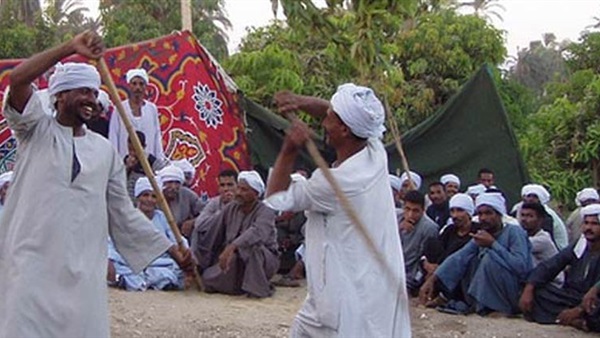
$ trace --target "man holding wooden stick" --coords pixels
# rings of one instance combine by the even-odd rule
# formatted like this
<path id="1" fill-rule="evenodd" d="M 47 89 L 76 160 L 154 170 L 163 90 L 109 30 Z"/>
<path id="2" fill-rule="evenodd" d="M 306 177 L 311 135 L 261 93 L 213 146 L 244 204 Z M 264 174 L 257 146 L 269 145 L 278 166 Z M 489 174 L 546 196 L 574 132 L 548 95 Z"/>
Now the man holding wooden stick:
<path id="1" fill-rule="evenodd" d="M 291 337 L 411 337 L 403 258 L 399 240 L 393 199 L 388 176 L 387 157 L 381 140 L 385 115 L 383 106 L 371 89 L 346 83 L 340 87 L 330 101 L 282 92 L 274 97 L 281 114 L 302 110 L 321 120 L 328 144 L 335 149 L 337 158 L 331 169 L 317 169 L 309 180 L 290 178 L 298 152 L 309 142 L 310 132 L 304 123 L 295 120 L 288 133 L 274 167 L 267 189 L 267 204 L 277 210 L 296 211 L 307 210 L 306 239 L 306 257 L 308 297 L 295 319 L 291 329 Z M 329 171 L 338 183 L 364 227 L 351 221 L 348 213 L 342 209 L 335 190 L 324 178 Z"/>
<path id="2" fill-rule="evenodd" d="M 125 174 L 122 160 L 109 142 L 101 136 L 85 128 L 84 123 L 92 117 L 100 84 L 100 76 L 94 67 L 83 63 L 58 64 L 49 81 L 49 92 L 55 104 L 56 118 L 46 114 L 38 95 L 32 88 L 30 83 L 64 58 L 76 54 L 93 59 L 99 59 L 104 53 L 103 40 L 93 32 L 84 32 L 70 41 L 31 57 L 13 70 L 10 76 L 10 92 L 3 112 L 19 143 L 19 157 L 15 170 L 15 176 L 0 224 L 0 285 L 3 295 L 0 299 L 0 337 L 109 337 L 106 278 L 107 260 L 107 237 L 109 232 L 115 245 L 134 271 L 139 271 L 167 250 L 185 272 L 193 267 L 189 250 L 181 252 L 162 234 L 158 232 L 141 212 L 133 208 L 125 186 Z"/>

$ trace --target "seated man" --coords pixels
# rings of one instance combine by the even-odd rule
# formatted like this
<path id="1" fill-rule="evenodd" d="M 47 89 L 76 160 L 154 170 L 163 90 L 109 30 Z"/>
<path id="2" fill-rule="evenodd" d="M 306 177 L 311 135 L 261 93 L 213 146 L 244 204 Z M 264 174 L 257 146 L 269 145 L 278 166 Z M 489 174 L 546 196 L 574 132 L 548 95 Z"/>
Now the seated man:
<path id="1" fill-rule="evenodd" d="M 600 332 L 600 315 L 597 308 L 592 307 L 589 301 L 583 302 L 584 295 L 591 290 L 600 279 L 600 205 L 593 204 L 585 207 L 581 210 L 584 221 L 582 228 L 584 238 L 564 249 L 551 258 L 539 264 L 532 272 L 529 277 L 520 300 L 519 306 L 525 314 L 525 318 L 543 324 L 552 324 L 569 325 L 585 330 L 591 330 Z M 551 283 L 561 271 L 565 271 L 565 282 L 560 289 Z"/>
<path id="2" fill-rule="evenodd" d="M 585 188 L 578 192 L 575 200 L 577 207 L 570 215 L 567 219 L 565 223 L 568 235 L 568 239 L 569 244 L 573 244 L 580 238 L 581 234 L 581 226 L 583 222 L 581 215 L 581 209 L 589 204 L 600 203 L 600 197 L 596 189 L 591 187 L 589 188 Z"/>
<path id="3" fill-rule="evenodd" d="M 444 185 L 440 182 L 434 182 L 429 185 L 428 197 L 432 203 L 427 209 L 426 212 L 427 216 L 431 219 L 436 223 L 437 223 L 440 229 L 445 226 L 447 222 L 450 217 L 449 204 L 448 198 L 445 191 Z"/>
<path id="4" fill-rule="evenodd" d="M 182 159 L 175 161 L 173 161 L 170 163 L 178 167 L 183 171 L 184 175 L 185 180 L 184 178 L 183 186 L 191 189 L 195 179 L 196 170 L 194 166 L 186 159 Z"/>
<path id="5" fill-rule="evenodd" d="M 425 243 L 429 240 L 438 236 L 438 226 L 426 215 L 424 206 L 425 202 L 424 196 L 415 189 L 406 193 L 404 197 L 404 212 L 399 224 L 399 230 L 403 253 L 406 273 L 407 288 L 410 294 L 416 295 L 424 279 L 424 275 L 420 269 L 420 261 L 425 252 Z"/>
<path id="6" fill-rule="evenodd" d="M 210 199 L 195 221 L 195 229 L 207 218 L 223 210 L 226 205 L 233 200 L 237 189 L 237 179 L 238 173 L 233 170 L 224 170 L 219 173 L 217 180 L 218 179 L 219 188 L 218 189 L 219 195 Z"/>
<path id="7" fill-rule="evenodd" d="M 112 241 L 109 241 L 109 271 L 114 271 L 114 275 L 109 275 L 108 282 L 112 285 L 131 291 L 143 291 L 147 289 L 164 290 L 183 289 L 184 285 L 184 277 L 183 273 L 175 261 L 166 253 L 160 256 L 147 266 L 148 267 L 138 274 L 133 273 L 129 266 L 114 247 Z M 137 208 L 150 219 L 157 230 L 164 235 L 174 244 L 176 244 L 176 239 L 169 226 L 166 218 L 162 211 L 156 209 L 156 196 L 147 177 L 142 177 L 136 182 L 135 189 Z"/>
<path id="8" fill-rule="evenodd" d="M 472 222 L 472 218 L 475 208 L 472 198 L 466 194 L 458 193 L 451 198 L 449 203 L 451 218 L 451 222 L 440 231 L 440 235 L 436 238 L 430 239 L 425 246 L 425 260 L 423 263 L 423 267 L 426 272 L 427 278 L 433 274 L 437 268 L 445 259 L 468 243 L 471 239 L 470 235 L 475 233 L 481 228 L 478 223 Z M 441 305 L 448 296 L 444 296 L 427 302 L 425 306 L 432 307 Z M 453 298 L 462 299 L 461 294 Z"/>
<path id="9" fill-rule="evenodd" d="M 440 181 L 444 186 L 445 191 L 448 198 L 450 198 L 456 194 L 460 192 L 460 188 L 461 182 L 459 177 L 453 174 L 447 174 L 442 176 L 441 175 Z"/>
<path id="10" fill-rule="evenodd" d="M 465 314 L 474 311 L 483 316 L 494 311 L 509 315 L 518 313 L 518 299 L 521 286 L 532 267 L 530 243 L 526 234 L 520 226 L 511 224 L 503 224 L 502 217 L 506 212 L 505 200 L 500 193 L 483 193 L 476 198 L 476 209 L 481 228 L 477 233 L 470 235 L 473 239 L 443 262 L 421 288 L 420 297 L 423 303 L 431 299 L 437 286 L 447 295 L 456 295 L 456 289 L 460 287 L 465 299 L 452 299 L 443 310 L 453 311 Z"/>
<path id="11" fill-rule="evenodd" d="M 548 232 L 559 250 L 564 249 L 568 244 L 568 236 L 565 224 L 563 222 L 558 214 L 551 208 L 547 205 L 549 202 L 551 197 L 549 192 L 542 185 L 536 184 L 528 184 L 522 187 L 521 196 L 522 194 L 522 200 L 513 206 L 511 214 L 518 219 L 520 218 L 520 208 L 523 203 L 539 203 L 543 205 L 548 215 L 544 221 L 542 228 Z"/>
<path id="12" fill-rule="evenodd" d="M 175 220 L 183 236 L 189 239 L 194 226 L 195 219 L 199 214 L 202 208 L 201 200 L 195 192 L 183 185 L 185 178 L 183 171 L 174 165 L 169 165 L 160 171 L 158 174 L 163 184 L 163 193 Z"/>
<path id="13" fill-rule="evenodd" d="M 228 294 L 246 294 L 250 297 L 262 298 L 272 296 L 273 290 L 269 281 L 276 272 L 279 264 L 277 246 L 275 224 L 275 212 L 262 203 L 259 198 L 264 193 L 265 187 L 261 178 L 256 171 L 242 171 L 238 177 L 238 185 L 234 202 L 228 203 L 221 212 L 217 213 L 206 219 L 196 229 L 193 236 L 192 247 L 205 288 L 206 292 L 218 292 Z M 209 229 L 205 234 L 201 235 L 197 233 L 198 229 Z"/>
<path id="14" fill-rule="evenodd" d="M 127 183 L 127 187 L 130 197 L 135 205 L 136 201 L 134 192 L 134 188 L 138 179 L 146 175 L 136 154 L 130 138 L 129 137 L 127 143 L 128 149 L 128 153 L 124 158 L 124 162 L 126 170 Z M 169 163 L 165 160 L 159 160 L 152 155 L 148 153 L 148 162 L 155 173 L 165 167 Z M 146 141 L 145 136 L 141 131 L 136 131 L 137 136 L 142 146 L 145 147 Z"/>
<path id="15" fill-rule="evenodd" d="M 542 225 L 544 220 L 547 215 L 544 207 L 538 203 L 525 203 L 521 205 L 520 220 L 520 224 L 527 233 L 532 246 L 532 252 L 533 266 L 535 267 L 540 263 L 552 257 L 558 253 L 558 249 L 552 240 L 549 233 L 542 229 Z"/>

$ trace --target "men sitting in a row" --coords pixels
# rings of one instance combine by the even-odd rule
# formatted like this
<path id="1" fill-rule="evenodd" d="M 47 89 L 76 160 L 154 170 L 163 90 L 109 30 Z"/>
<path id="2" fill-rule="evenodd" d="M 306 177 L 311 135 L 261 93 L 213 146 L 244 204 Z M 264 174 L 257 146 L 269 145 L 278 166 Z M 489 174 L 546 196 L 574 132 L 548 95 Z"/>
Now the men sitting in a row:
<path id="1" fill-rule="evenodd" d="M 593 296 L 597 291 L 597 286 L 600 279 L 600 205 L 593 204 L 582 208 L 581 212 L 584 220 L 582 228 L 583 237 L 579 240 L 551 258 L 539 264 L 531 273 L 522 294 L 519 305 L 528 320 L 532 320 L 544 324 L 551 324 L 555 323 L 573 326 L 585 330 L 591 330 L 600 332 L 600 313 L 596 297 L 596 305 L 593 301 Z M 555 286 L 552 282 L 564 270 L 566 277 L 562 287 Z M 585 294 L 589 292 L 588 299 L 584 299 Z"/>
<path id="2" fill-rule="evenodd" d="M 126 261 L 121 256 L 115 248 L 111 240 L 109 243 L 108 282 L 112 285 L 131 291 L 143 291 L 147 289 L 166 290 L 183 289 L 184 283 L 184 278 L 183 273 L 175 261 L 166 253 L 155 259 L 148 267 L 138 274 L 133 273 Z M 135 185 L 136 206 L 151 220 L 157 231 L 163 234 L 174 244 L 176 244 L 176 239 L 169 226 L 166 218 L 162 211 L 156 209 L 156 196 L 150 183 L 147 177 L 140 177 Z"/>
<path id="3" fill-rule="evenodd" d="M 420 290 L 421 301 L 425 303 L 433 299 L 436 288 L 441 290 L 450 300 L 443 309 L 449 312 L 465 313 L 476 312 L 483 315 L 493 312 L 498 312 L 509 315 L 518 314 L 518 296 L 522 285 L 532 267 L 530 244 L 526 234 L 520 226 L 512 224 L 503 224 L 502 217 L 506 212 L 505 200 L 501 194 L 493 192 L 479 195 L 476 201 L 476 210 L 481 228 L 474 234 L 469 235 L 474 238 L 458 251 L 446 258 L 443 262 L 427 280 Z"/>
<path id="4" fill-rule="evenodd" d="M 276 272 L 279 265 L 275 225 L 275 212 L 262 203 L 260 199 L 264 192 L 265 186 L 259 174 L 255 171 L 244 171 L 239 173 L 236 192 L 234 201 L 227 204 L 222 210 L 203 220 L 196 228 L 192 237 L 192 247 L 205 288 L 206 292 L 216 292 L 228 294 L 245 294 L 251 297 L 261 298 L 271 296 L 274 291 L 269 281 Z"/>

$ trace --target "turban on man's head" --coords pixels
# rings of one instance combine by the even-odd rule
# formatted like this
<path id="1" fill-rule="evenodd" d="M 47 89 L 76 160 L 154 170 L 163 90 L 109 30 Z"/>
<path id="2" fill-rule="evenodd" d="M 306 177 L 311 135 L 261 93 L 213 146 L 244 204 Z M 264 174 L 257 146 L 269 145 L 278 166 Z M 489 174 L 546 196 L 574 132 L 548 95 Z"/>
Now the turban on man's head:
<path id="1" fill-rule="evenodd" d="M 244 181 L 246 183 L 254 190 L 258 193 L 261 197 L 265 190 L 265 185 L 260 175 L 256 171 L 252 170 L 253 171 L 241 171 L 238 176 L 238 182 Z"/>
<path id="2" fill-rule="evenodd" d="M 186 159 L 180 159 L 182 160 L 172 161 L 172 164 L 176 166 L 181 169 L 184 173 L 185 174 L 195 174 L 195 169 L 191 163 Z"/>
<path id="3" fill-rule="evenodd" d="M 596 216 L 600 215 L 600 204 L 590 204 L 590 205 L 583 207 L 580 212 L 582 217 L 591 216 Z M 599 219 L 600 221 L 600 216 Z"/>
<path id="4" fill-rule="evenodd" d="M 588 200 L 600 200 L 600 197 L 596 189 L 592 188 L 585 188 L 583 189 L 577 193 L 575 201 L 578 206 L 581 206 L 583 202 L 587 201 Z"/>
<path id="5" fill-rule="evenodd" d="M 541 204 L 547 204 L 550 200 L 550 194 L 542 185 L 536 184 L 528 184 L 524 186 L 523 187 L 521 193 L 522 196 L 524 197 L 531 194 L 536 195 L 540 201 Z"/>
<path id="6" fill-rule="evenodd" d="M 449 205 L 449 209 L 456 208 L 462 209 L 463 210 L 467 212 L 468 214 L 473 215 L 475 208 L 475 204 L 474 206 L 473 200 L 469 195 L 462 193 L 458 193 L 456 194 L 450 198 Z"/>
<path id="7" fill-rule="evenodd" d="M 453 174 L 445 174 L 447 175 L 443 175 L 440 179 L 440 182 L 445 185 L 451 182 L 456 184 L 460 187 L 461 182 L 460 181 L 459 177 Z"/>
<path id="8" fill-rule="evenodd" d="M 381 102 L 376 96 L 372 89 L 366 87 L 358 86 L 352 83 L 340 85 L 331 99 L 332 109 L 349 128 L 355 136 L 362 138 L 368 138 L 372 137 L 381 138 L 385 129 L 383 124 L 385 119 L 385 111 Z"/>
<path id="9" fill-rule="evenodd" d="M 489 192 L 485 192 L 477 196 L 475 203 L 476 209 L 483 205 L 488 206 L 492 208 L 502 215 L 506 215 L 506 203 L 504 198 L 501 193 L 492 192 L 488 193 Z"/>
<path id="10" fill-rule="evenodd" d="M 98 102 L 101 106 L 102 111 L 106 114 L 110 112 L 111 107 L 113 106 L 112 102 L 109 97 L 108 93 L 107 93 L 103 90 L 99 90 L 97 100 Z"/>
<path id="11" fill-rule="evenodd" d="M 9 171 L 0 175 L 0 189 L 5 183 L 9 183 L 12 181 L 13 171 Z"/>
<path id="12" fill-rule="evenodd" d="M 158 174 L 162 182 L 166 183 L 167 182 L 174 182 L 183 183 L 185 179 L 184 173 L 181 169 L 176 166 L 172 164 L 167 166 L 158 172 Z"/>
<path id="13" fill-rule="evenodd" d="M 414 184 L 415 190 L 417 190 L 420 188 L 422 181 L 422 179 L 420 175 L 412 171 L 410 171 L 410 177 Z M 406 172 L 406 170 L 400 177 L 401 182 L 400 184 L 401 186 L 405 183 L 404 182 L 408 180 L 408 176 Z"/>
<path id="14" fill-rule="evenodd" d="M 402 182 L 400 178 L 398 176 L 390 174 L 389 176 L 390 182 L 390 184 L 393 190 L 398 191 L 400 191 L 401 190 Z"/>
<path id="15" fill-rule="evenodd" d="M 129 70 L 126 74 L 126 79 L 127 83 L 131 82 L 133 78 L 138 77 L 140 77 L 147 85 L 149 82 L 149 78 L 147 72 L 142 68 L 136 68 L 138 69 L 133 69 Z"/>
<path id="16" fill-rule="evenodd" d="M 153 188 L 148 177 L 144 176 L 138 179 L 135 184 L 134 189 L 134 195 L 136 198 L 140 196 L 143 192 L 148 191 L 153 191 Z M 159 177 L 156 177 L 157 182 L 158 186 L 162 189 L 162 182 Z"/>
<path id="17" fill-rule="evenodd" d="M 472 195 L 477 196 L 485 192 L 487 188 L 482 184 L 477 184 L 468 187 L 466 192 L 468 195 Z"/>
<path id="18" fill-rule="evenodd" d="M 90 88 L 98 91 L 101 83 L 100 76 L 96 68 L 88 64 L 71 62 L 62 64 L 60 63 L 56 64 L 54 73 L 50 76 L 49 80 L 48 93 L 52 96 L 64 91 L 80 88 Z"/>

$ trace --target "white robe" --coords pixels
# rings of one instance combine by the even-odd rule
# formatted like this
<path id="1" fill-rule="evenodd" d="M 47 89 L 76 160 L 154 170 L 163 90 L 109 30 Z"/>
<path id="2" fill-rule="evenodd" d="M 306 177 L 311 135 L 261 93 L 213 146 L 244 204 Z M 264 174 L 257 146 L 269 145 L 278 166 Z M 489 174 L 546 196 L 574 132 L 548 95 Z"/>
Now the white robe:
<path id="1" fill-rule="evenodd" d="M 307 211 L 306 236 L 306 261 L 308 288 L 308 296 L 296 319 L 292 331 L 292 336 L 300 332 L 312 336 L 365 337 L 410 337 L 411 335 L 403 256 L 397 227 L 394 203 L 387 168 L 387 156 L 381 141 L 370 138 L 366 147 L 331 171 L 365 226 L 377 249 L 386 261 L 384 265 L 380 264 L 356 227 L 350 220 L 339 204 L 332 189 L 320 170 L 316 170 L 309 180 L 295 180 L 287 191 L 272 195 L 266 203 L 276 210 Z M 388 268 L 392 273 L 392 278 L 388 278 Z"/>
<path id="2" fill-rule="evenodd" d="M 165 157 L 162 145 L 162 136 L 158 114 L 158 110 L 155 104 L 146 100 L 141 108 L 141 116 L 137 117 L 133 116 L 130 105 L 128 100 L 124 100 L 122 104 L 135 130 L 139 131 L 144 133 L 146 144 L 145 150 L 147 154 L 150 154 L 162 161 Z M 122 120 L 119 114 L 116 112 L 112 114 L 109 124 L 109 139 L 117 150 L 122 160 L 128 153 L 128 133 Z"/>
<path id="3" fill-rule="evenodd" d="M 107 289 L 106 282 L 108 232 L 134 271 L 139 271 L 169 248 L 171 244 L 142 213 L 133 208 L 125 187 L 125 176 L 123 163 L 110 143 L 100 135 L 87 130 L 83 137 L 73 137 L 71 128 L 62 126 L 52 117 L 45 114 L 39 96 L 34 92 L 22 114 L 7 106 L 3 112 L 18 141 L 18 158 L 11 188 L 0 223 L 0 337 L 109 337 Z M 80 174 L 71 182 L 73 151 L 74 147 L 81 166 Z"/>

